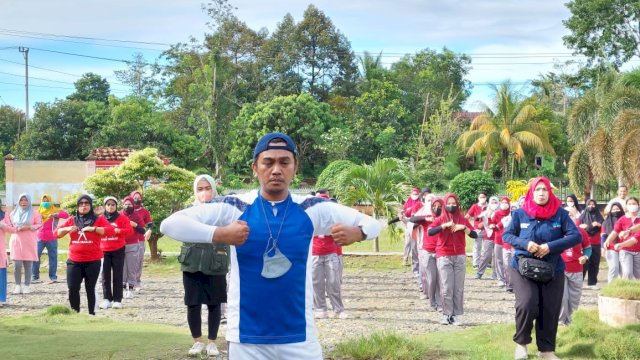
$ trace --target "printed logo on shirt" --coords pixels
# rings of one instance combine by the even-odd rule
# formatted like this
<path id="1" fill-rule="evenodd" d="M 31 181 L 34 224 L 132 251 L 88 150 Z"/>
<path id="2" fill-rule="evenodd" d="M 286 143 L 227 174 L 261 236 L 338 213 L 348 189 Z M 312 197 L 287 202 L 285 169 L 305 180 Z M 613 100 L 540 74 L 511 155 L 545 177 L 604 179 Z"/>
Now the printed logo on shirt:
<path id="1" fill-rule="evenodd" d="M 520 226 L 523 230 L 524 229 L 528 228 L 530 224 L 528 223 L 521 223 Z"/>
<path id="2" fill-rule="evenodd" d="M 559 228 L 561 227 L 560 223 L 556 222 L 553 222 L 552 224 L 552 228 L 554 229 Z"/>

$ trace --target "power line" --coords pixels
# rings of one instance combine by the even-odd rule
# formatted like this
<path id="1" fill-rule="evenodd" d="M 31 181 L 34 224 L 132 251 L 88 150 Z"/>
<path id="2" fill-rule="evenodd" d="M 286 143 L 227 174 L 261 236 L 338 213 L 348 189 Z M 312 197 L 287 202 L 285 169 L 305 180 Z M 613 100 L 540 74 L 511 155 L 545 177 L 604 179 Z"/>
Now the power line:
<path id="1" fill-rule="evenodd" d="M 59 39 L 54 39 L 43 37 L 31 36 L 27 35 L 23 35 L 8 33 L 0 31 L 0 34 L 16 37 L 36 39 L 42 40 L 63 42 L 68 43 L 83 44 L 87 45 L 108 47 L 123 48 L 151 51 L 162 52 L 166 50 L 166 49 L 145 48 L 129 46 L 108 44 L 94 43 L 78 41 Z"/>
<path id="2" fill-rule="evenodd" d="M 0 28 L 0 31 L 5 31 L 17 33 L 21 33 L 34 35 L 47 36 L 82 39 L 86 40 L 103 41 L 109 42 L 130 43 L 149 45 L 153 45 L 170 46 L 173 44 L 156 42 L 142 41 L 127 40 L 117 39 L 113 39 L 90 37 L 78 36 L 47 33 L 36 32 L 32 32 L 21 30 L 8 29 L 4 28 Z"/>

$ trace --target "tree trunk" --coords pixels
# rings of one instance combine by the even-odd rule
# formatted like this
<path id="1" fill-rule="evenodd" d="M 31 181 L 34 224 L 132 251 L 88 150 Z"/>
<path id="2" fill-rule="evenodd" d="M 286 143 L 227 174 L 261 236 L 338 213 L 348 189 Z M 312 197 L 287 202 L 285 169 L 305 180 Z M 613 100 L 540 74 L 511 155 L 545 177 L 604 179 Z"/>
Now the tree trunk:
<path id="1" fill-rule="evenodd" d="M 152 233 L 148 242 L 149 242 L 149 246 L 151 254 L 151 260 L 154 261 L 158 261 L 160 258 L 158 251 L 158 242 L 160 235 L 155 233 Z"/>
<path id="2" fill-rule="evenodd" d="M 373 243 L 373 251 L 376 253 L 380 252 L 379 251 L 379 237 L 375 237 Z"/>

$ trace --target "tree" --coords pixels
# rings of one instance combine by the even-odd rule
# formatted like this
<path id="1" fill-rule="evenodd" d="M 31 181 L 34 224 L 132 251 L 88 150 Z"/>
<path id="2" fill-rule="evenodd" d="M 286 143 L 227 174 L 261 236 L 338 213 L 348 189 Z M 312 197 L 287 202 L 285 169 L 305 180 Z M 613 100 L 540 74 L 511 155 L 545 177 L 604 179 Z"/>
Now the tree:
<path id="1" fill-rule="evenodd" d="M 326 188 L 332 193 L 336 193 L 336 191 L 339 191 L 341 185 L 345 178 L 345 177 L 356 164 L 348 160 L 337 160 L 328 164 L 326 168 L 322 171 L 320 175 L 318 176 L 316 186 L 318 189 L 322 188 Z"/>
<path id="2" fill-rule="evenodd" d="M 488 174 L 478 170 L 461 173 L 452 180 L 450 184 L 450 191 L 458 195 L 461 209 L 469 209 L 471 205 L 477 201 L 478 192 L 482 191 L 486 192 L 489 196 L 496 194 L 497 187 L 495 182 L 492 177 Z"/>
<path id="3" fill-rule="evenodd" d="M 138 97 L 148 99 L 155 93 L 155 89 L 159 86 L 159 81 L 154 78 L 154 74 L 157 70 L 152 65 L 148 64 L 144 58 L 143 54 L 138 52 L 133 55 L 133 60 L 127 63 L 127 69 L 113 71 L 117 80 L 129 86 L 134 97 Z"/>
<path id="4" fill-rule="evenodd" d="M 406 184 L 407 177 L 406 176 L 408 170 L 405 164 L 400 160 L 392 158 L 383 158 L 375 160 L 370 166 L 366 164 L 353 166 L 345 177 L 345 181 L 335 195 L 347 205 L 353 205 L 357 203 L 368 204 L 372 206 L 374 218 L 392 219 L 395 215 L 399 204 L 401 204 L 408 191 L 408 187 Z M 374 241 L 374 251 L 378 253 L 379 249 L 378 237 Z"/>
<path id="5" fill-rule="evenodd" d="M 233 132 L 230 159 L 239 166 L 237 172 L 247 172 L 249 169 L 248 165 L 251 161 L 253 148 L 255 144 L 261 136 L 269 132 L 276 131 L 287 133 L 296 142 L 298 149 L 298 158 L 302 174 L 310 174 L 313 166 L 322 167 L 324 162 L 316 150 L 321 135 L 334 126 L 336 121 L 327 104 L 319 102 L 310 95 L 303 92 L 303 94 L 275 98 L 271 101 L 245 105 L 236 119 L 232 123 Z"/>
<path id="6" fill-rule="evenodd" d="M 490 161 L 495 155 L 501 162 L 502 173 L 503 179 L 507 177 L 510 158 L 518 162 L 525 158 L 525 151 L 529 150 L 554 155 L 554 150 L 550 144 L 544 127 L 536 121 L 536 108 L 528 102 L 520 100 L 515 92 L 511 88 L 510 83 L 503 83 L 499 88 L 494 86 L 496 109 L 486 106 L 484 113 L 474 118 L 468 131 L 462 134 L 458 141 L 458 146 L 465 151 L 469 158 L 477 154 L 486 154 L 484 169 L 485 172 Z"/>
<path id="7" fill-rule="evenodd" d="M 157 260 L 158 256 L 157 242 L 160 236 L 159 229 L 159 224 L 173 212 L 181 209 L 184 201 L 193 195 L 192 184 L 196 174 L 173 165 L 164 165 L 158 156 L 158 150 L 151 148 L 132 153 L 121 165 L 97 173 L 87 178 L 84 183 L 84 188 L 100 199 L 109 196 L 114 196 L 120 200 L 132 191 L 139 190 L 143 192 L 145 205 L 151 213 L 155 225 L 149 243 L 152 259 Z M 159 184 L 144 188 L 143 184 L 148 180 L 160 182 Z"/>
<path id="8" fill-rule="evenodd" d="M 571 12 L 571 17 L 563 23 L 572 33 L 563 37 L 565 45 L 579 53 L 588 57 L 589 65 L 595 63 L 611 63 L 617 68 L 635 56 L 640 55 L 640 2 L 633 0 L 572 0 L 565 5 Z"/>
<path id="9" fill-rule="evenodd" d="M 603 185 L 612 180 L 617 180 L 620 185 L 629 177 L 623 169 L 629 165 L 627 161 L 628 154 L 614 155 L 619 141 L 634 132 L 634 109 L 640 109 L 640 88 L 619 75 L 615 70 L 610 70 L 599 77 L 594 87 L 586 92 L 577 100 L 570 111 L 568 119 L 567 132 L 569 139 L 575 146 L 573 155 L 570 160 L 569 175 L 571 186 L 575 192 L 582 192 L 586 198 L 594 196 L 595 185 Z"/>
<path id="10" fill-rule="evenodd" d="M 20 125 L 24 116 L 23 112 L 18 109 L 6 105 L 4 106 L 0 106 L 0 155 L 3 157 L 8 154 L 17 142 L 20 129 Z M 5 175 L 4 160 L 2 159 L 0 166 L 0 182 L 4 184 Z"/>
<path id="11" fill-rule="evenodd" d="M 35 160 L 84 160 L 89 153 L 91 145 L 91 137 L 96 134 L 99 124 L 104 124 L 108 109 L 105 103 L 93 101 L 63 100 L 58 100 L 53 103 L 36 103 L 34 116 L 30 123 L 28 132 L 22 136 L 16 146 L 16 155 L 21 158 Z"/>
<path id="12" fill-rule="evenodd" d="M 76 91 L 67 97 L 69 100 L 90 101 L 96 101 L 104 103 L 107 103 L 110 92 L 110 86 L 106 79 L 103 78 L 99 75 L 92 73 L 86 73 L 78 80 L 74 84 Z"/>

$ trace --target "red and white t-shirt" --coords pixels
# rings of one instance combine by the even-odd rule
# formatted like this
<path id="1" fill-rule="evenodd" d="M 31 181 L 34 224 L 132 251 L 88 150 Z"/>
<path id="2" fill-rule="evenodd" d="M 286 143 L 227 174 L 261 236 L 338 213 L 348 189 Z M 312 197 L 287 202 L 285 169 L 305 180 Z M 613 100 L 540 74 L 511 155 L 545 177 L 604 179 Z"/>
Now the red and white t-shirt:
<path id="1" fill-rule="evenodd" d="M 566 249 L 562 252 L 561 256 L 566 265 L 565 272 L 570 273 L 583 273 L 583 265 L 579 263 L 579 259 L 583 254 L 583 250 L 591 246 L 589 236 L 585 230 L 581 228 L 578 228 L 581 234 L 582 238 L 582 242 L 578 244 L 573 247 Z"/>
<path id="2" fill-rule="evenodd" d="M 614 225 L 614 231 L 618 234 L 618 238 L 616 242 L 620 243 L 625 241 L 629 239 L 620 239 L 619 236 L 621 232 L 628 229 L 634 225 L 640 224 L 640 217 L 636 217 L 635 219 L 631 219 L 629 216 L 625 215 L 620 218 Z M 635 244 L 629 247 L 622 248 L 621 250 L 632 252 L 640 252 L 640 233 L 635 233 L 630 236 L 633 237 L 638 241 Z"/>

